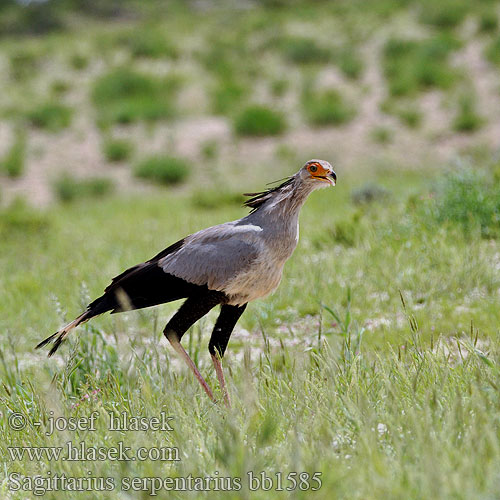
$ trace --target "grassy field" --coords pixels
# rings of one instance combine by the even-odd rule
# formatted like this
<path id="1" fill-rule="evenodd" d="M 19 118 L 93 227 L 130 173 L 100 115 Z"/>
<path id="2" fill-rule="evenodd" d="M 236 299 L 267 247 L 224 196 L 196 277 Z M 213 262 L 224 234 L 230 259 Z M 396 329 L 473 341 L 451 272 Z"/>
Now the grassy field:
<path id="1" fill-rule="evenodd" d="M 294 2 L 289 6 L 277 0 L 240 8 L 186 7 L 174 2 L 160 14 L 156 4 L 123 3 L 128 9 L 81 13 L 79 9 L 43 10 L 45 17 L 23 18 L 15 8 L 0 10 L 0 122 L 0 449 L 2 457 L 1 498 L 47 498 L 207 498 L 496 499 L 500 491 L 500 249 L 500 131 L 499 12 L 494 2 L 383 0 L 360 7 L 359 2 Z M 112 316 L 106 314 L 77 329 L 51 360 L 33 346 L 73 318 L 122 270 L 149 258 L 190 232 L 245 215 L 242 192 L 262 190 L 267 183 L 293 173 L 312 156 L 332 161 L 338 177 L 337 187 L 313 193 L 302 210 L 299 246 L 285 268 L 282 284 L 273 295 L 249 305 L 233 333 L 224 362 L 233 407 L 211 403 L 161 333 L 179 303 Z M 185 335 L 184 345 L 220 398 L 207 346 L 216 311 L 212 312 Z M 109 417 L 123 414 L 151 419 L 168 415 L 171 430 L 109 430 Z M 110 450 L 121 445 L 131 448 L 124 459 L 92 457 L 92 449 Z M 87 446 L 87 460 L 66 460 L 68 443 Z M 50 477 L 80 478 L 80 485 L 50 484 Z M 80 422 L 80 429 L 50 429 L 57 422 Z"/>
<path id="2" fill-rule="evenodd" d="M 329 498 L 487 498 L 498 492 L 500 378 L 498 341 L 499 299 L 498 250 L 495 237 L 497 222 L 487 219 L 482 227 L 476 204 L 469 208 L 462 226 L 453 203 L 466 177 L 468 190 L 485 199 L 500 200 L 486 177 L 457 167 L 447 177 L 422 181 L 420 176 L 394 174 L 385 186 L 378 178 L 359 186 L 354 179 L 340 177 L 338 187 L 313 194 L 302 212 L 300 246 L 288 264 L 280 289 L 268 299 L 252 303 L 233 336 L 225 361 L 234 408 L 211 404 L 189 372 L 177 362 L 161 331 L 177 304 L 95 320 L 75 334 L 54 360 L 32 350 L 34 344 L 76 314 L 122 269 L 146 258 L 190 231 L 244 214 L 237 204 L 206 210 L 193 197 L 173 194 L 146 199 L 113 197 L 97 203 L 84 201 L 40 214 L 20 205 L 3 213 L 2 233 L 0 324 L 3 335 L 1 374 L 3 384 L 1 438 L 4 457 L 9 457 L 6 446 L 63 446 L 68 441 L 94 446 L 116 446 L 119 441 L 132 448 L 178 447 L 180 461 L 85 461 L 6 459 L 5 475 L 16 471 L 28 476 L 66 473 L 70 477 L 114 477 L 116 496 L 122 489 L 122 477 L 208 476 L 241 477 L 245 486 L 249 470 L 275 478 L 275 473 L 321 472 L 322 487 L 317 492 L 296 490 L 283 496 Z M 154 418 L 163 411 L 173 418 L 173 432 L 108 432 L 107 415 L 126 413 Z M 206 347 L 213 314 L 188 334 L 185 344 L 212 386 L 217 386 Z M 47 437 L 50 416 L 87 417 L 96 411 L 99 415 L 96 431 L 61 431 Z M 7 418 L 13 412 L 22 414 L 28 423 L 23 431 L 10 429 Z M 209 497 L 249 497 L 245 489 L 236 493 L 205 493 Z M 155 482 L 135 486 L 154 493 Z M 270 493 L 260 490 L 250 496 L 268 499 Z M 65 493 L 63 498 L 77 498 L 80 494 Z M 455 221 L 439 219 L 455 214 Z M 46 422 L 38 429 L 30 422 Z"/>

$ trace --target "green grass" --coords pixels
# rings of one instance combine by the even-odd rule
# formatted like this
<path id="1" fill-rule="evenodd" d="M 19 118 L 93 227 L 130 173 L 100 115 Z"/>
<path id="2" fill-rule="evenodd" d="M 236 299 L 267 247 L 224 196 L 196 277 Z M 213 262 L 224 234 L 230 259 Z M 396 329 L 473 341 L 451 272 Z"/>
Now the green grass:
<path id="1" fill-rule="evenodd" d="M 166 185 L 173 185 L 182 183 L 190 176 L 190 165 L 185 159 L 168 156 L 153 156 L 143 160 L 136 165 L 134 172 L 136 177 Z"/>
<path id="2" fill-rule="evenodd" d="M 453 122 L 454 131 L 470 133 L 479 129 L 484 123 L 484 118 L 477 113 L 475 109 L 475 100 L 472 94 L 462 95 L 459 100 L 458 105 L 458 112 Z"/>
<path id="3" fill-rule="evenodd" d="M 490 62 L 498 66 L 500 66 L 500 35 L 499 35 L 492 41 L 487 45 L 486 50 L 486 56 Z"/>
<path id="4" fill-rule="evenodd" d="M 303 112 L 311 125 L 317 126 L 334 125 L 338 126 L 347 123 L 353 119 L 356 113 L 351 103 L 347 102 L 343 96 L 338 91 L 334 89 L 323 91 L 314 91 L 306 89 L 303 94 L 302 101 Z"/>
<path id="5" fill-rule="evenodd" d="M 381 103 L 380 109 L 385 113 L 395 116 L 408 127 L 412 129 L 417 129 L 420 125 L 422 121 L 422 114 L 417 105 L 410 100 L 391 97 Z"/>
<path id="6" fill-rule="evenodd" d="M 388 81 L 389 91 L 392 96 L 408 96 L 430 88 L 449 89 L 456 82 L 459 76 L 457 70 L 449 65 L 448 59 L 452 51 L 456 49 L 459 44 L 456 39 L 449 36 L 442 35 L 420 41 L 403 39 L 389 39 L 384 48 L 384 72 Z"/>
<path id="7" fill-rule="evenodd" d="M 106 139 L 103 144 L 103 150 L 105 158 L 109 162 L 122 162 L 126 160 L 130 159 L 133 152 L 133 146 L 131 142 L 123 139 Z"/>
<path id="8" fill-rule="evenodd" d="M 63 174 L 55 181 L 53 187 L 58 199 L 64 202 L 69 202 L 84 198 L 101 198 L 107 195 L 113 191 L 113 184 L 111 180 L 107 178 L 98 177 L 86 179 L 78 179 L 69 174 Z"/>
<path id="9" fill-rule="evenodd" d="M 272 136 L 282 134 L 285 130 L 287 125 L 285 117 L 282 113 L 261 105 L 250 105 L 242 110 L 236 117 L 234 123 L 235 132 L 239 135 L 244 136 Z"/>
<path id="10" fill-rule="evenodd" d="M 493 9 L 482 12 L 478 20 L 478 28 L 481 33 L 494 33 L 498 31 L 499 24 L 498 19 L 498 15 L 494 8 Z"/>
<path id="11" fill-rule="evenodd" d="M 27 112 L 27 117 L 29 121 L 33 126 L 53 132 L 58 132 L 68 127 L 71 123 L 73 113 L 72 109 L 65 105 L 50 101 L 38 105 Z"/>
<path id="12" fill-rule="evenodd" d="M 232 78 L 221 78 L 214 87 L 211 92 L 212 111 L 216 114 L 221 114 L 230 115 L 240 109 L 243 102 L 248 98 L 249 92 L 248 86 L 243 83 Z"/>
<path id="13" fill-rule="evenodd" d="M 477 170 L 469 166 L 460 166 L 448 172 L 437 186 L 436 198 L 428 205 L 436 220 L 441 223 L 446 222 L 460 225 L 466 235 L 475 235 L 479 234 L 487 238 L 496 238 L 500 236 L 500 191 L 497 180 L 489 171 Z"/>
<path id="14" fill-rule="evenodd" d="M 283 55 L 289 61 L 296 64 L 326 63 L 332 60 L 332 51 L 318 43 L 313 37 L 309 38 L 297 36 L 282 39 L 279 44 Z"/>
<path id="15" fill-rule="evenodd" d="M 362 74 L 363 70 L 363 61 L 353 48 L 349 47 L 344 49 L 336 56 L 336 60 L 338 65 L 340 69 L 346 77 L 355 80 L 360 78 Z"/>
<path id="16" fill-rule="evenodd" d="M 176 59 L 179 55 L 177 50 L 172 43 L 167 40 L 165 30 L 161 28 L 153 26 L 146 26 L 139 29 L 135 29 L 125 37 L 125 42 L 131 53 L 135 57 L 157 58 Z"/>
<path id="17" fill-rule="evenodd" d="M 140 447 L 178 446 L 181 460 L 174 464 L 150 460 L 119 463 L 115 461 L 7 460 L 5 475 L 16 471 L 28 476 L 55 472 L 78 477 L 111 476 L 116 482 L 116 490 L 105 497 L 122 497 L 122 477 L 167 477 L 215 475 L 241 477 L 246 485 L 248 471 L 259 473 L 321 472 L 322 488 L 313 495 L 318 498 L 493 498 L 497 492 L 496 472 L 500 463 L 498 413 L 500 409 L 499 337 L 498 274 L 492 266 L 498 249 L 487 239 L 473 237 L 459 225 L 435 222 L 429 227 L 426 209 L 418 210 L 406 202 L 409 193 L 418 207 L 426 204 L 428 190 L 420 177 L 392 173 L 392 196 L 379 203 L 352 205 L 349 192 L 364 185 L 356 177 L 344 178 L 337 187 L 312 194 L 302 212 L 300 245 L 285 268 L 284 278 L 276 294 L 251 304 L 240 321 L 245 331 L 235 331 L 224 362 L 234 409 L 211 404 L 189 372 L 180 365 L 160 332 L 178 304 L 95 319 L 71 335 L 53 360 L 32 350 L 35 343 L 82 310 L 121 270 L 148 258 L 170 243 L 197 229 L 242 216 L 246 211 L 235 204 L 198 205 L 190 195 L 84 200 L 42 213 L 14 207 L 1 213 L 0 224 L 5 252 L 0 257 L 0 329 L 4 333 L 0 369 L 3 386 L 0 407 L 5 417 L 19 411 L 30 422 L 42 420 L 42 426 L 13 431 L 4 417 L 0 422 L 1 452 L 8 458 L 7 446 L 63 446 L 68 441 L 85 441 L 88 446 L 112 446 L 121 441 L 135 451 Z M 148 416 L 173 415 L 172 432 L 109 432 L 106 424 L 109 413 Z M 183 342 L 212 387 L 218 387 L 206 347 L 215 315 L 211 314 L 184 337 Z M 99 412 L 95 431 L 59 431 L 46 436 L 48 416 L 83 417 Z M 227 498 L 227 492 L 196 493 L 203 498 Z M 252 498 L 275 498 L 276 491 L 252 493 Z M 297 489 L 295 498 L 310 498 L 313 493 Z M 79 494 L 68 491 L 54 498 L 79 498 Z M 351 242 L 341 238 L 341 223 Z M 172 498 L 184 498 L 180 492 L 171 492 Z M 104 498 L 106 494 L 95 492 L 93 498 Z M 43 277 L 33 272 L 43 267 Z M 387 175 L 373 181 L 386 182 Z"/>
<path id="18" fill-rule="evenodd" d="M 11 178 L 17 178 L 22 176 L 25 167 L 26 147 L 26 137 L 24 131 L 20 130 L 16 130 L 13 142 L 4 158 L 0 162 L 0 169 Z"/>
<path id="19" fill-rule="evenodd" d="M 110 124 L 117 123 L 126 124 L 141 120 L 148 121 L 170 118 L 174 115 L 174 96 L 178 81 L 171 78 L 164 79 L 149 75 L 124 67 L 113 70 L 99 78 L 93 86 L 92 97 L 101 124 Z"/>
<path id="20" fill-rule="evenodd" d="M 470 10 L 470 3 L 466 0 L 443 0 L 439 2 L 434 2 L 431 0 L 426 0 L 420 4 L 420 18 L 423 23 L 428 24 L 443 29 L 455 28 L 461 24 Z"/>

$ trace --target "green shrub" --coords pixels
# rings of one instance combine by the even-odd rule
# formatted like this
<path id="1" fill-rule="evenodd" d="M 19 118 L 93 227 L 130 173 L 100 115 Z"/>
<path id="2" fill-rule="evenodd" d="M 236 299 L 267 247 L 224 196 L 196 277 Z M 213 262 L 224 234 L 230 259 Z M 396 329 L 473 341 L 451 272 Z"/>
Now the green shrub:
<path id="1" fill-rule="evenodd" d="M 369 182 L 358 188 L 352 190 L 351 195 L 351 199 L 354 205 L 363 205 L 387 199 L 390 193 L 385 187 L 379 185 L 372 182 Z"/>
<path id="2" fill-rule="evenodd" d="M 218 152 L 219 146 L 217 141 L 215 140 L 207 140 L 201 145 L 201 149 L 200 152 L 202 156 L 205 160 L 212 160 L 216 158 L 218 154 Z"/>
<path id="3" fill-rule="evenodd" d="M 26 135 L 21 131 L 17 131 L 14 142 L 1 163 L 2 169 L 9 177 L 14 178 L 20 177 L 24 171 L 26 151 Z"/>
<path id="4" fill-rule="evenodd" d="M 458 113 L 453 122 L 453 130 L 460 132 L 474 132 L 482 126 L 484 119 L 476 113 L 474 98 L 469 94 L 468 94 L 461 97 L 459 101 L 459 106 Z"/>
<path id="5" fill-rule="evenodd" d="M 487 33 L 496 32 L 498 29 L 498 16 L 495 10 L 494 9 L 490 10 L 487 10 L 482 13 L 479 18 L 478 23 L 478 27 L 480 32 Z"/>
<path id="6" fill-rule="evenodd" d="M 421 124 L 422 118 L 421 112 L 415 107 L 415 103 L 410 100 L 404 100 L 389 98 L 384 101 L 380 107 L 383 112 L 397 117 L 406 125 L 411 128 L 416 128 Z"/>
<path id="7" fill-rule="evenodd" d="M 169 156 L 153 156 L 142 161 L 137 165 L 134 171 L 135 176 L 162 184 L 169 185 L 178 184 L 186 180 L 190 173 L 190 166 L 188 162 L 183 159 Z"/>
<path id="8" fill-rule="evenodd" d="M 133 151 L 133 146 L 129 141 L 125 140 L 113 139 L 109 139 L 104 142 L 103 146 L 103 150 L 106 160 L 110 162 L 120 162 L 129 159 Z"/>
<path id="9" fill-rule="evenodd" d="M 345 49 L 340 52 L 337 58 L 337 63 L 340 69 L 347 78 L 353 79 L 357 79 L 361 76 L 363 68 L 363 63 L 361 59 L 354 50 L 355 49 Z"/>
<path id="10" fill-rule="evenodd" d="M 393 134 L 392 133 L 391 129 L 388 128 L 383 126 L 376 126 L 371 132 L 371 136 L 374 142 L 376 142 L 382 144 L 386 144 L 390 142 L 391 142 Z"/>
<path id="11" fill-rule="evenodd" d="M 394 96 L 401 96 L 412 95 L 419 91 L 435 87 L 445 90 L 454 84 L 458 76 L 457 72 L 448 65 L 448 58 L 451 52 L 458 47 L 459 43 L 454 39 L 448 36 L 440 36 L 422 41 L 395 39 L 390 39 L 384 47 L 383 62 L 385 75 L 388 81 L 390 94 Z"/>
<path id="12" fill-rule="evenodd" d="M 316 92 L 306 90 L 302 98 L 302 106 L 306 117 L 309 123 L 316 126 L 335 125 L 340 125 L 348 122 L 356 115 L 353 107 L 344 100 L 338 91 L 331 89 L 326 91 Z"/>
<path id="13" fill-rule="evenodd" d="M 287 60 L 293 63 L 298 64 L 325 63 L 329 62 L 332 58 L 332 52 L 328 49 L 317 44 L 317 43 L 313 38 L 297 37 L 290 37 L 281 40 L 280 45 L 283 54 Z"/>
<path id="14" fill-rule="evenodd" d="M 464 232 L 473 234 L 472 229 L 479 228 L 481 236 L 488 237 L 498 237 L 500 233 L 500 187 L 498 183 L 494 182 L 483 172 L 471 167 L 460 167 L 444 175 L 438 184 L 434 201 L 434 214 L 437 221 L 441 223 L 446 222 L 457 224 L 463 228 Z"/>
<path id="15" fill-rule="evenodd" d="M 83 198 L 92 198 L 103 197 L 113 191 L 114 185 L 111 179 L 100 177 L 85 179 L 78 179 L 69 174 L 65 173 L 56 180 L 53 187 L 58 198 L 64 202 L 68 202 Z"/>
<path id="16" fill-rule="evenodd" d="M 354 247 L 361 241 L 366 231 L 363 230 L 362 212 L 358 209 L 334 222 L 333 229 L 331 232 L 331 236 L 336 243 L 349 247 Z"/>
<path id="17" fill-rule="evenodd" d="M 173 95 L 178 83 L 176 79 L 161 79 L 150 76 L 125 68 L 120 68 L 114 70 L 98 79 L 95 83 L 92 94 L 92 98 L 97 110 L 101 124 L 118 123 L 129 123 L 140 120 L 152 121 L 173 116 Z"/>
<path id="18" fill-rule="evenodd" d="M 488 60 L 494 64 L 499 65 L 500 67 L 500 36 L 499 36 L 491 42 L 486 49 L 486 56 Z"/>
<path id="19" fill-rule="evenodd" d="M 39 65 L 39 58 L 37 53 L 32 49 L 22 48 L 18 48 L 10 54 L 9 58 L 10 74 L 14 80 L 25 80 L 33 77 L 38 69 Z"/>
<path id="20" fill-rule="evenodd" d="M 230 114 L 235 110 L 239 108 L 248 95 L 249 91 L 247 86 L 232 79 L 220 79 L 212 93 L 212 109 L 215 114 Z"/>
<path id="21" fill-rule="evenodd" d="M 51 87 L 51 92 L 56 96 L 60 96 L 66 93 L 71 87 L 68 81 L 57 79 L 59 80 L 54 80 L 51 84 L 50 89 Z"/>
<path id="22" fill-rule="evenodd" d="M 89 60 L 87 56 L 80 53 L 75 53 L 70 56 L 69 62 L 72 68 L 76 70 L 81 70 L 85 69 L 88 65 L 89 64 Z"/>
<path id="23" fill-rule="evenodd" d="M 397 114 L 401 121 L 411 128 L 416 128 L 420 125 L 422 118 L 421 113 L 417 109 L 410 107 L 406 107 L 408 108 L 403 108 L 398 111 Z"/>
<path id="24" fill-rule="evenodd" d="M 462 23 L 470 8 L 470 4 L 469 0 L 442 0 L 438 1 L 432 0 L 427 0 L 420 3 L 421 12 L 420 13 L 420 18 L 422 22 L 444 29 L 449 28 L 453 28 Z"/>
<path id="25" fill-rule="evenodd" d="M 40 105 L 27 113 L 27 117 L 31 124 L 36 127 L 45 129 L 56 132 L 70 126 L 72 115 L 72 110 L 67 106 L 54 102 L 48 102 Z"/>
<path id="26" fill-rule="evenodd" d="M 174 59 L 178 57 L 178 51 L 166 38 L 163 30 L 152 27 L 146 27 L 141 29 L 133 31 L 127 38 L 127 45 L 130 50 L 132 55 L 136 57 L 159 58 L 170 58 Z"/>
<path id="27" fill-rule="evenodd" d="M 0 17 L 0 35 L 43 35 L 47 33 L 61 29 L 64 25 L 62 18 L 61 7 L 58 2 L 52 1 L 47 2 L 35 1 L 27 2 L 11 2 L 14 6 L 5 14 Z"/>
<path id="28" fill-rule="evenodd" d="M 251 136 L 265 136 L 278 135 L 284 132 L 286 128 L 285 116 L 281 113 L 260 105 L 253 105 L 244 109 L 236 118 L 234 125 L 235 131 L 238 135 Z"/>

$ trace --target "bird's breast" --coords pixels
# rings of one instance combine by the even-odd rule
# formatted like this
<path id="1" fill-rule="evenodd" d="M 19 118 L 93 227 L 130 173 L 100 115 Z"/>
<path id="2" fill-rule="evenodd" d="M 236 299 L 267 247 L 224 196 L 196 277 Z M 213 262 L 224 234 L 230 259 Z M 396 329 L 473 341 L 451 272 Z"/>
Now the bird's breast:
<path id="1" fill-rule="evenodd" d="M 224 291 L 230 298 L 230 305 L 242 304 L 266 296 L 277 288 L 281 280 L 284 264 L 293 251 L 286 251 L 282 248 L 278 250 L 267 247 L 253 263 L 250 269 L 238 275 L 225 287 Z"/>

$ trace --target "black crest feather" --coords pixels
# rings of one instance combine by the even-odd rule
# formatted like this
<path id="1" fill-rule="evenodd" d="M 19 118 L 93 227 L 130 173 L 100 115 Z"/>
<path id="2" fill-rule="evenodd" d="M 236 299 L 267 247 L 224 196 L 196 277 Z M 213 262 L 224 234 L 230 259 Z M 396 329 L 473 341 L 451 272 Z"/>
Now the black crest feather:
<path id="1" fill-rule="evenodd" d="M 254 212 L 259 208 L 267 201 L 271 198 L 273 194 L 294 182 L 294 176 L 289 177 L 282 183 L 265 191 L 253 193 L 245 193 L 242 195 L 252 197 L 244 202 L 244 206 L 248 207 L 252 209 L 250 213 Z M 273 184 L 279 182 L 284 179 L 282 179 L 269 184 Z"/>

